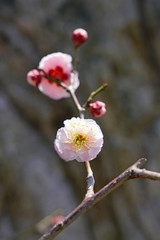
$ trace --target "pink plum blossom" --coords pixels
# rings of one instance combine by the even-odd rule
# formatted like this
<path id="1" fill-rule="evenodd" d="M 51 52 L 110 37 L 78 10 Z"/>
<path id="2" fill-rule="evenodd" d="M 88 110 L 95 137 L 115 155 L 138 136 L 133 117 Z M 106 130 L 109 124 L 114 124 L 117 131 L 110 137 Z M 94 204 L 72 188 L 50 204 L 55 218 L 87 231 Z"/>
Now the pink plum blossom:
<path id="1" fill-rule="evenodd" d="M 78 28 L 74 30 L 72 34 L 72 39 L 75 44 L 75 48 L 76 48 L 86 41 L 88 39 L 88 35 L 87 31 L 81 28 Z"/>
<path id="2" fill-rule="evenodd" d="M 66 161 L 70 161 L 75 159 L 79 162 L 83 162 L 93 160 L 98 154 L 100 152 L 103 145 L 103 135 L 101 130 L 99 126 L 94 120 L 90 119 L 82 119 L 73 117 L 69 120 L 65 120 L 64 123 L 64 127 L 60 128 L 57 132 L 56 138 L 54 143 L 55 149 L 61 158 L 65 160 Z"/>
<path id="3" fill-rule="evenodd" d="M 38 86 L 41 81 L 43 74 L 41 73 L 36 69 L 32 69 L 32 70 L 28 72 L 27 77 L 27 81 L 30 85 L 34 86 Z"/>
<path id="4" fill-rule="evenodd" d="M 71 70 L 73 70 L 72 61 L 72 57 L 69 55 L 64 53 L 58 52 L 56 52 L 48 55 L 42 58 L 39 64 L 38 68 L 43 70 L 44 71 L 51 77 L 54 79 L 58 80 L 65 84 L 68 88 L 74 92 L 78 87 L 79 85 L 78 73 L 74 71 Z M 43 93 L 51 98 L 58 100 L 58 99 L 65 98 L 70 96 L 68 92 L 62 87 L 53 81 L 48 79 L 44 76 L 38 86 L 39 90 Z"/>
<path id="5" fill-rule="evenodd" d="M 92 115 L 92 116 L 96 117 L 100 117 L 106 113 L 106 107 L 105 103 L 104 103 L 100 101 L 96 101 L 94 102 L 89 104 L 90 111 Z"/>

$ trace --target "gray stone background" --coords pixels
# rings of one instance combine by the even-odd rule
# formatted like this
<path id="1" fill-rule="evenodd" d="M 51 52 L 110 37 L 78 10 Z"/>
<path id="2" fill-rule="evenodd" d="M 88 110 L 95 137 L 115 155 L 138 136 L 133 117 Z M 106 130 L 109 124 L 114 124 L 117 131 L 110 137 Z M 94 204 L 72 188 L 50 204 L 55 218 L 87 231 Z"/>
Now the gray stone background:
<path id="1" fill-rule="evenodd" d="M 80 74 L 81 85 L 77 91 L 77 96 L 82 104 L 86 100 L 90 92 L 96 89 L 104 82 L 109 82 L 109 88 L 94 99 L 106 101 L 107 107 L 107 114 L 100 119 L 96 119 L 105 136 L 105 144 L 97 159 L 91 162 L 96 181 L 96 191 L 123 171 L 140 157 L 147 157 L 148 161 L 145 167 L 151 170 L 160 171 L 160 94 L 160 2 L 156 0 L 55 0 L 0 0 L 0 236 L 1 240 L 37 239 L 42 234 L 35 232 L 35 224 L 50 213 L 67 215 L 71 210 L 77 206 L 84 197 L 86 184 L 86 172 L 84 164 L 74 161 L 66 163 L 58 157 L 53 148 L 53 143 L 57 129 L 61 127 L 64 120 L 78 115 L 70 99 L 55 101 L 46 97 L 36 89 L 27 84 L 26 75 L 29 70 L 36 67 L 43 56 L 49 53 L 59 51 L 73 54 L 73 44 L 71 40 L 71 32 L 78 27 L 83 27 L 88 31 L 89 39 L 80 52 L 79 58 L 80 62 L 78 69 Z M 160 183 L 147 180 L 131 180 L 104 199 L 57 237 L 56 239 L 97 240 L 158 240 L 160 235 Z M 88 112 L 85 117 L 91 117 Z"/>

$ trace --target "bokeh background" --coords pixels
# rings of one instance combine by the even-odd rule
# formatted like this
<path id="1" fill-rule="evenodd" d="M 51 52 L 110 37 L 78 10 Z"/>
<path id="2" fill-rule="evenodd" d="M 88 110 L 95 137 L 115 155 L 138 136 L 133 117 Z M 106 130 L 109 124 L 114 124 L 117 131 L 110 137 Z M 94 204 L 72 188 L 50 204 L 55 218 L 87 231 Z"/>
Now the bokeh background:
<path id="1" fill-rule="evenodd" d="M 145 167 L 151 170 L 160 171 L 160 12 L 160 0 L 154 0 L 26 0 L 0 0 L 0 240 L 27 240 L 37 239 L 41 236 L 40 229 L 36 225 L 40 220 L 49 215 L 66 215 L 81 202 L 85 194 L 86 182 L 86 171 L 83 163 L 78 163 L 74 161 L 67 163 L 60 159 L 54 151 L 53 143 L 57 130 L 63 125 L 63 121 L 77 115 L 73 105 L 71 99 L 63 99 L 59 101 L 54 101 L 42 94 L 35 88 L 27 84 L 26 75 L 29 70 L 36 67 L 43 56 L 49 53 L 59 51 L 73 54 L 73 44 L 71 40 L 72 31 L 79 26 L 88 30 L 89 38 L 80 51 L 78 68 L 81 84 L 76 94 L 82 104 L 86 100 L 90 92 L 96 89 L 104 82 L 109 82 L 109 87 L 94 99 L 105 101 L 107 105 L 107 114 L 100 119 L 96 119 L 105 136 L 105 144 L 97 159 L 91 162 L 96 181 L 96 190 L 102 187 L 141 157 L 146 157 L 148 161 Z M 55 239 L 65 240 L 129 240 L 158 240 L 160 235 L 160 183 L 148 180 L 133 180 L 126 183 L 99 203 L 87 213 L 75 222 Z M 86 117 L 91 117 L 88 112 Z"/>

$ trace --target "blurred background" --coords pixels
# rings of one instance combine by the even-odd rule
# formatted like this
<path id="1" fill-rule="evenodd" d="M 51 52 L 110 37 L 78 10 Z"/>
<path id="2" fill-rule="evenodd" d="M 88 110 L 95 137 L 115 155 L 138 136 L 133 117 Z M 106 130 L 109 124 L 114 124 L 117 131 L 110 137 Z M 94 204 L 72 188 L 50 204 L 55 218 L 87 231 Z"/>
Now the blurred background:
<path id="1" fill-rule="evenodd" d="M 95 119 L 100 126 L 105 136 L 105 144 L 97 159 L 91 162 L 96 182 L 95 189 L 98 190 L 141 157 L 145 157 L 149 160 L 145 166 L 149 170 L 160 171 L 160 11 L 160 0 L 154 0 L 53 0 L 0 0 L 0 240 L 27 240 L 38 239 L 45 229 L 39 229 L 36 224 L 45 217 L 51 214 L 65 216 L 80 203 L 85 194 L 86 186 L 86 171 L 83 163 L 72 161 L 67 163 L 58 157 L 53 148 L 53 143 L 57 130 L 63 125 L 63 121 L 77 115 L 73 105 L 71 99 L 63 99 L 59 101 L 55 101 L 42 94 L 35 88 L 27 84 L 26 75 L 29 70 L 37 67 L 40 60 L 44 55 L 58 51 L 73 55 L 73 44 L 71 40 L 72 31 L 80 26 L 88 31 L 89 39 L 80 50 L 78 68 L 81 84 L 77 91 L 77 95 L 82 105 L 86 100 L 90 92 L 96 89 L 104 82 L 108 82 L 109 86 L 105 91 L 96 96 L 95 100 L 103 100 L 107 106 L 107 114 L 99 119 Z M 75 222 L 56 238 L 60 240 L 107 240 L 158 240 L 160 235 L 160 183 L 148 180 L 141 180 L 137 179 L 126 183 L 108 196 Z M 85 117 L 91 118 L 88 112 Z"/>

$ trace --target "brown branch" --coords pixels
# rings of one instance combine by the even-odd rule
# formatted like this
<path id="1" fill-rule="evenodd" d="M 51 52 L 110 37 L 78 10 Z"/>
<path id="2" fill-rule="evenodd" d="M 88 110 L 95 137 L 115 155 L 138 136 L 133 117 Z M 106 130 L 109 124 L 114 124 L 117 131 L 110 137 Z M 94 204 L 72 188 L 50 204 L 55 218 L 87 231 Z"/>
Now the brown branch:
<path id="1" fill-rule="evenodd" d="M 140 169 L 144 164 L 147 160 L 144 158 L 140 158 L 136 163 L 131 166 L 121 174 L 106 185 L 91 197 L 83 200 L 77 208 L 73 210 L 70 214 L 65 217 L 63 221 L 59 222 L 54 226 L 45 234 L 38 240 L 51 240 L 68 226 L 79 217 L 87 211 L 92 207 L 98 202 L 114 190 L 125 182 L 125 181 L 136 178 L 143 178 L 160 181 L 160 173 L 144 169 Z"/>

